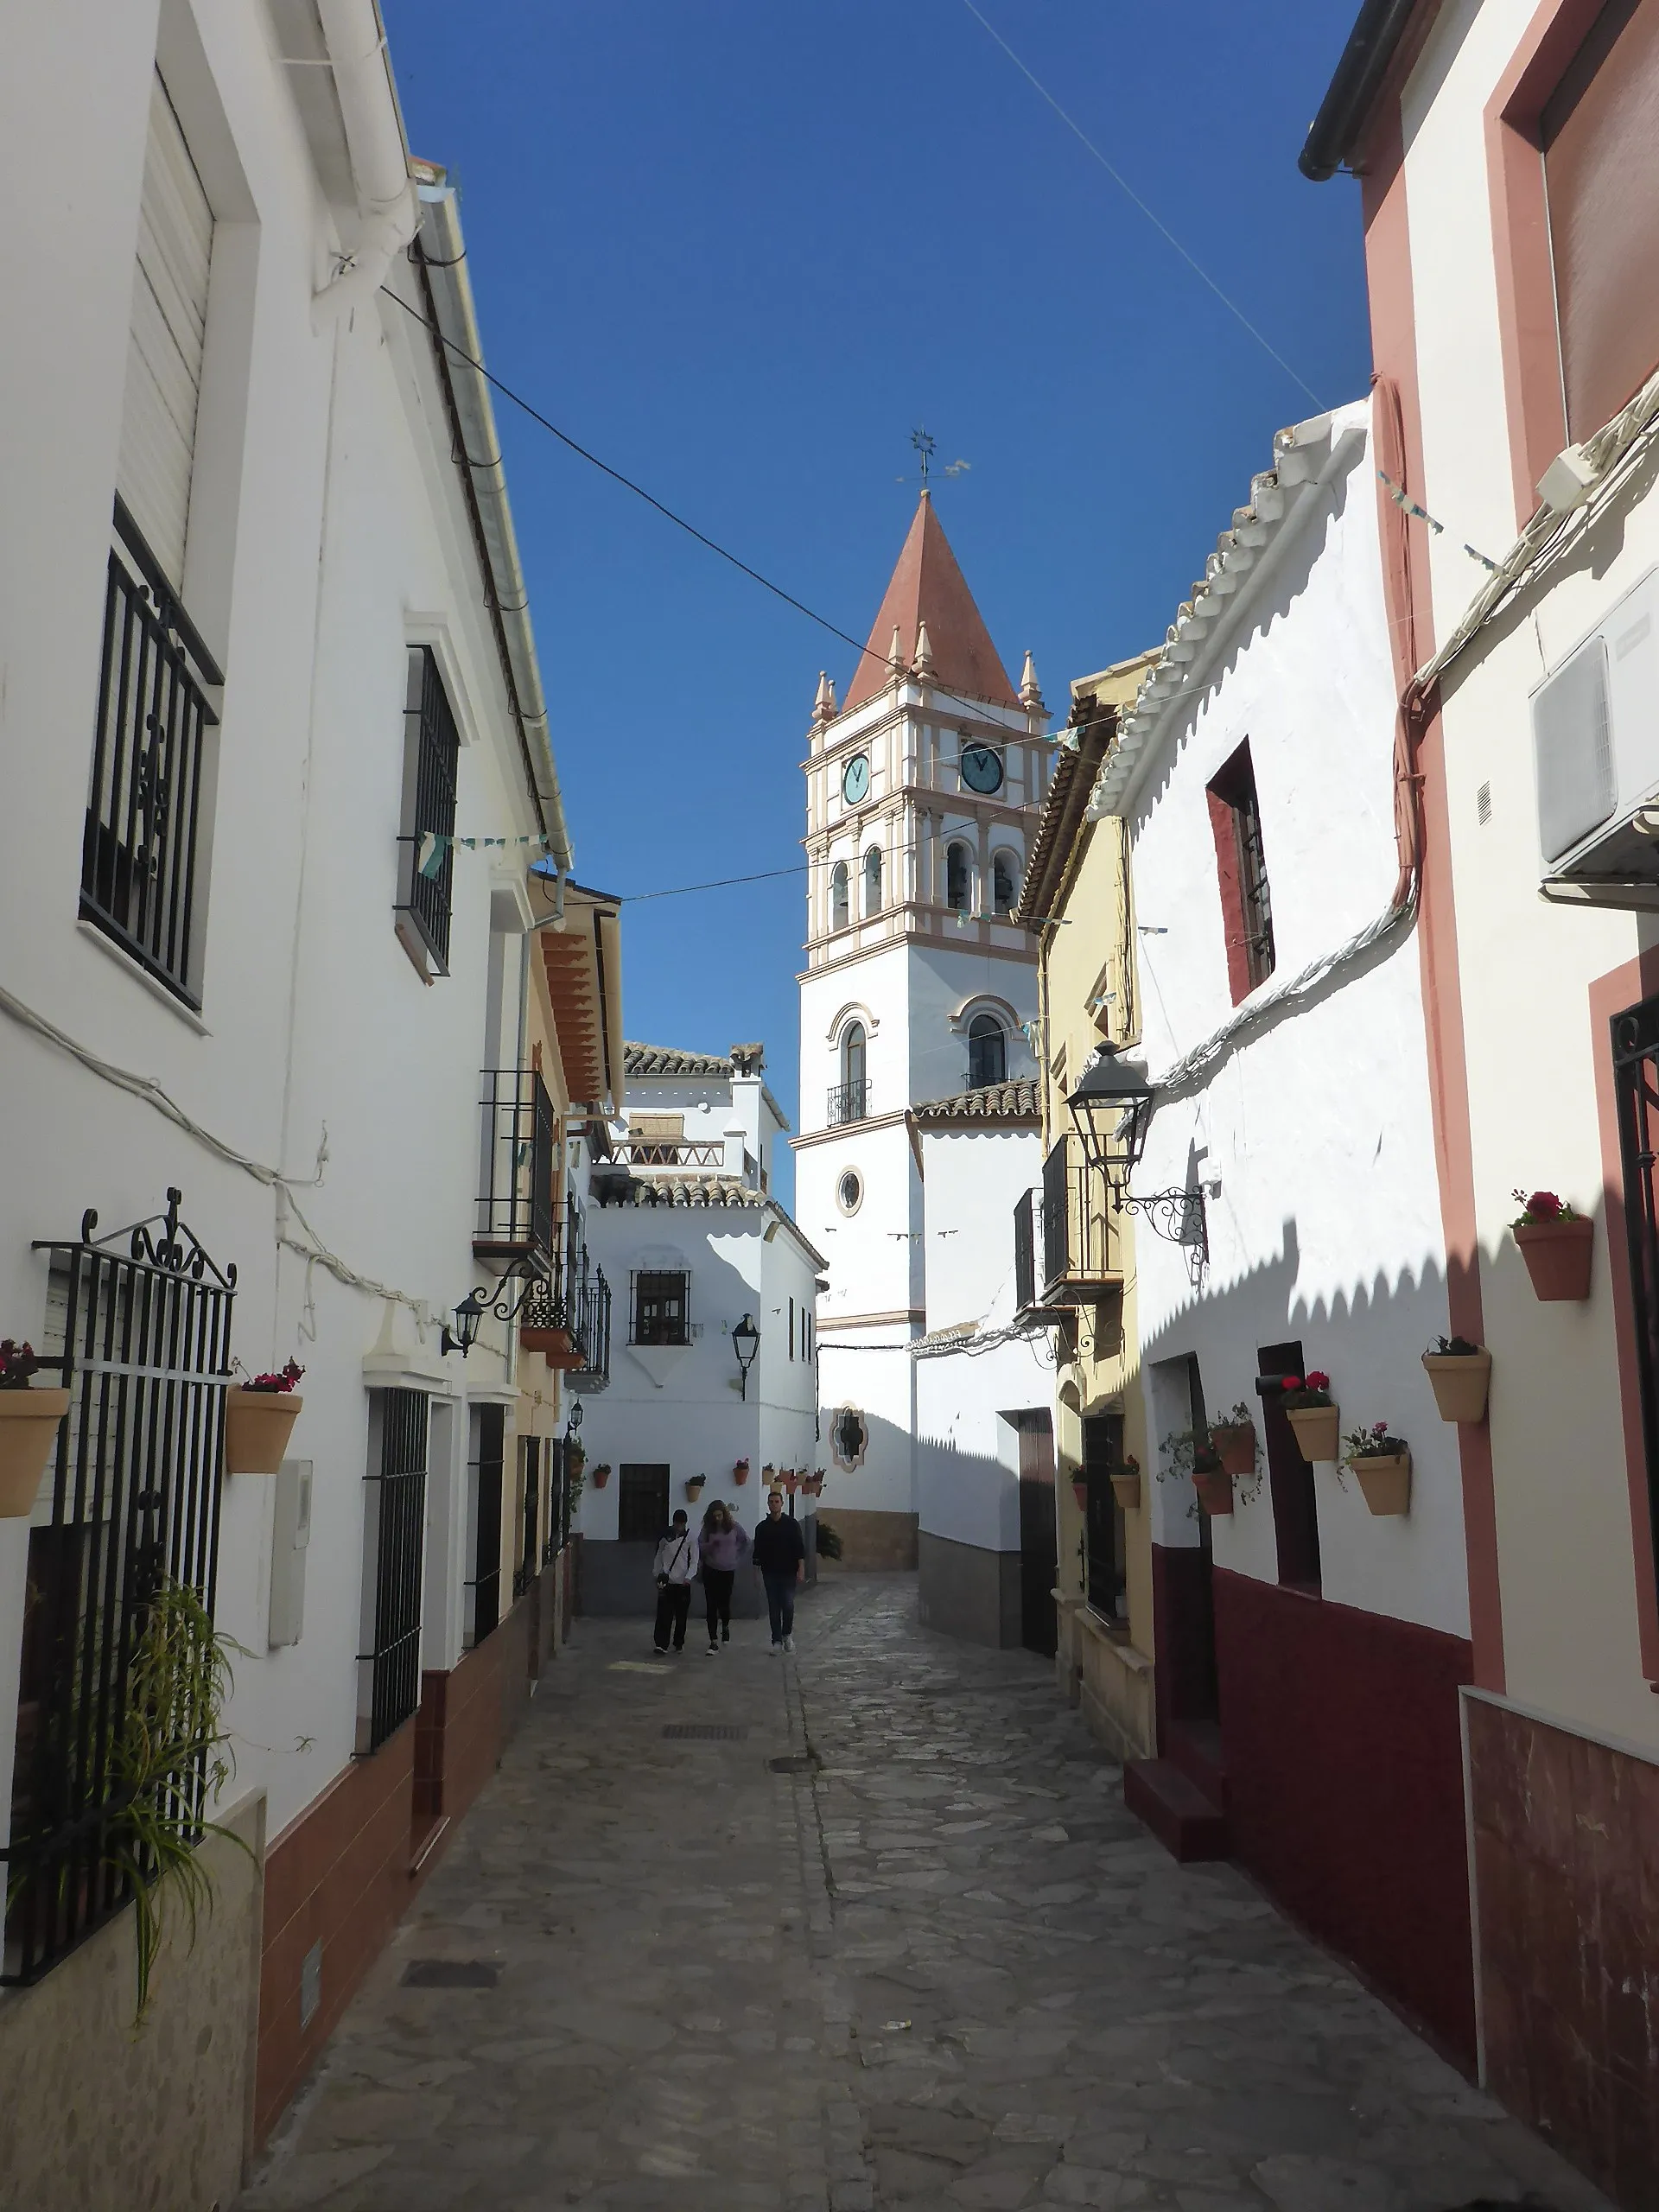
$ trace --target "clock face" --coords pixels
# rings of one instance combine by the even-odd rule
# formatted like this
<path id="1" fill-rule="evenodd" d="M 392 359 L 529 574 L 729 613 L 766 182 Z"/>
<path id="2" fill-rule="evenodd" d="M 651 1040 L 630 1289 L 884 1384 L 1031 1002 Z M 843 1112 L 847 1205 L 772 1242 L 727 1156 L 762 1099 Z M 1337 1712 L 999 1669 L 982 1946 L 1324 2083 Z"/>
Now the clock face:
<path id="1" fill-rule="evenodd" d="M 849 805 L 861 804 L 868 793 L 870 784 L 870 765 L 867 756 L 859 753 L 848 762 L 843 771 L 842 780 L 843 800 Z"/>
<path id="2" fill-rule="evenodd" d="M 961 775 L 963 785 L 976 793 L 988 794 L 995 792 L 1002 785 L 1004 771 L 1001 755 L 989 747 L 976 743 L 964 747 L 961 756 Z"/>

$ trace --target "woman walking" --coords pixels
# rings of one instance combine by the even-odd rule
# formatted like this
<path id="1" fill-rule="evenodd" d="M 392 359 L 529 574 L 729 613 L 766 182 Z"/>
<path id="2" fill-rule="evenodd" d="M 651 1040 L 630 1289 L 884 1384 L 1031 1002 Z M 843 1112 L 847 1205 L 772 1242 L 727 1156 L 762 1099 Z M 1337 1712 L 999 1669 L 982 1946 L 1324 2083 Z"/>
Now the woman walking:
<path id="1" fill-rule="evenodd" d="M 703 1581 L 709 1656 L 715 1656 L 721 1643 L 729 1642 L 731 1599 L 736 1572 L 747 1558 L 750 1548 L 747 1536 L 721 1501 L 715 1500 L 705 1513 L 699 1541 L 702 1578 Z"/>

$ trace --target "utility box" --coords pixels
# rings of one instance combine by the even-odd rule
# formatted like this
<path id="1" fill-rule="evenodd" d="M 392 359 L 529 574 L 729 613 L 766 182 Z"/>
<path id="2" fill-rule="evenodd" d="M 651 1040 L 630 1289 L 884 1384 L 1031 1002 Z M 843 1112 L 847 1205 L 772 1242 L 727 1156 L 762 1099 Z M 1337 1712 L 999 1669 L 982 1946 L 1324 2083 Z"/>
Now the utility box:
<path id="1" fill-rule="evenodd" d="M 268 1620 L 268 1646 L 272 1649 L 297 1643 L 302 1635 L 305 1567 L 310 1531 L 313 1463 L 308 1460 L 284 1460 L 276 1478 Z"/>

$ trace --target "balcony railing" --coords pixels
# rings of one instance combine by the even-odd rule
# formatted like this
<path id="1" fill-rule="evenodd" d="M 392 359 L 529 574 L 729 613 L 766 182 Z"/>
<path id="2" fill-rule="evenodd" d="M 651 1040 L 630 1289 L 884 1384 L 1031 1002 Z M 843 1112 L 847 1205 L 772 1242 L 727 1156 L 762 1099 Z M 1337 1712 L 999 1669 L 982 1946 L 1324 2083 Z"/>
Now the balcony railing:
<path id="1" fill-rule="evenodd" d="M 828 1121 L 830 1127 L 855 1123 L 866 1118 L 869 1113 L 871 1086 L 868 1079 L 831 1087 L 828 1094 Z"/>
<path id="2" fill-rule="evenodd" d="M 482 1074 L 480 1198 L 474 1240 L 474 1255 L 485 1259 L 545 1261 L 552 1257 L 555 1237 L 553 1183 L 556 1158 L 556 1122 L 551 1099 L 539 1074 L 528 1069 L 485 1070 Z"/>
<path id="3" fill-rule="evenodd" d="M 224 680 L 124 505 L 118 499 L 106 590 L 97 723 L 83 843 L 79 912 L 191 1007 L 200 1004 L 194 986 L 199 849 L 208 788 L 207 733 L 219 721 L 206 695 Z"/>
<path id="4" fill-rule="evenodd" d="M 719 1172 L 725 1165 L 725 1147 L 722 1140 L 689 1140 L 631 1138 L 613 1145 L 611 1157 L 615 1162 L 632 1167 L 709 1172 Z"/>
<path id="5" fill-rule="evenodd" d="M 518 1313 L 520 1339 L 524 1350 L 540 1351 L 550 1365 L 567 1374 L 574 1389 L 593 1393 L 605 1389 L 609 1382 L 613 1295 L 602 1268 L 587 1249 L 575 1205 L 568 1201 L 561 1234 L 547 1276 L 534 1286 Z"/>
<path id="6" fill-rule="evenodd" d="M 1104 1179 L 1082 1160 L 1072 1141 L 1063 1138 L 1052 1148 L 1045 1162 L 1041 1191 L 1028 1191 L 1015 1207 L 1014 1229 L 1017 1304 L 1022 1311 L 1096 1303 L 1122 1291 L 1122 1279 L 1116 1214 Z"/>

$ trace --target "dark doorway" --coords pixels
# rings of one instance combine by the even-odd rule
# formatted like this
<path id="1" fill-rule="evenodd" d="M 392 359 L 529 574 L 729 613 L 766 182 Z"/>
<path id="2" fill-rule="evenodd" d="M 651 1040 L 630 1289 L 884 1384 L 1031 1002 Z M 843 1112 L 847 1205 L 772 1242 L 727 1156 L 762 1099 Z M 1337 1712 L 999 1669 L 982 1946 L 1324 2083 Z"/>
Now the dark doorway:
<path id="1" fill-rule="evenodd" d="M 1160 1727 L 1167 1741 L 1173 1726 L 1213 1733 L 1219 1712 L 1213 1592 L 1213 1557 L 1209 1518 L 1198 1510 L 1189 1483 L 1187 1500 L 1197 1537 L 1196 1543 L 1154 1548 L 1154 1633 L 1160 1658 L 1156 1686 Z M 1194 1429 L 1206 1421 L 1202 1382 L 1197 1356 L 1173 1363 L 1179 1421 Z"/>
<path id="2" fill-rule="evenodd" d="M 1020 1562 L 1021 1643 L 1027 1649 L 1051 1657 L 1057 1650 L 1057 1618 L 1053 1593 L 1057 1573 L 1057 1522 L 1052 1418 L 1046 1409 L 1032 1409 L 1015 1416 L 1019 1437 L 1019 1490 Z"/>
<path id="3" fill-rule="evenodd" d="M 1086 1486 L 1084 1588 L 1090 1610 L 1113 1625 L 1127 1618 L 1125 1563 L 1126 1549 L 1122 1514 L 1109 1479 L 1112 1468 L 1122 1465 L 1123 1450 L 1123 1416 L 1116 1412 L 1083 1417 L 1083 1471 Z"/>
<path id="4" fill-rule="evenodd" d="M 1276 1537 L 1280 1583 L 1319 1593 L 1321 1570 L 1314 1478 L 1283 1409 L 1278 1378 L 1305 1374 L 1301 1343 L 1292 1341 L 1258 1349 L 1258 1387 L 1262 1406 L 1262 1428 Z"/>
<path id="5" fill-rule="evenodd" d="M 668 1465 L 624 1464 L 619 1470 L 619 1541 L 658 1541 L 668 1526 L 670 1516 L 669 1499 L 671 1469 Z"/>

